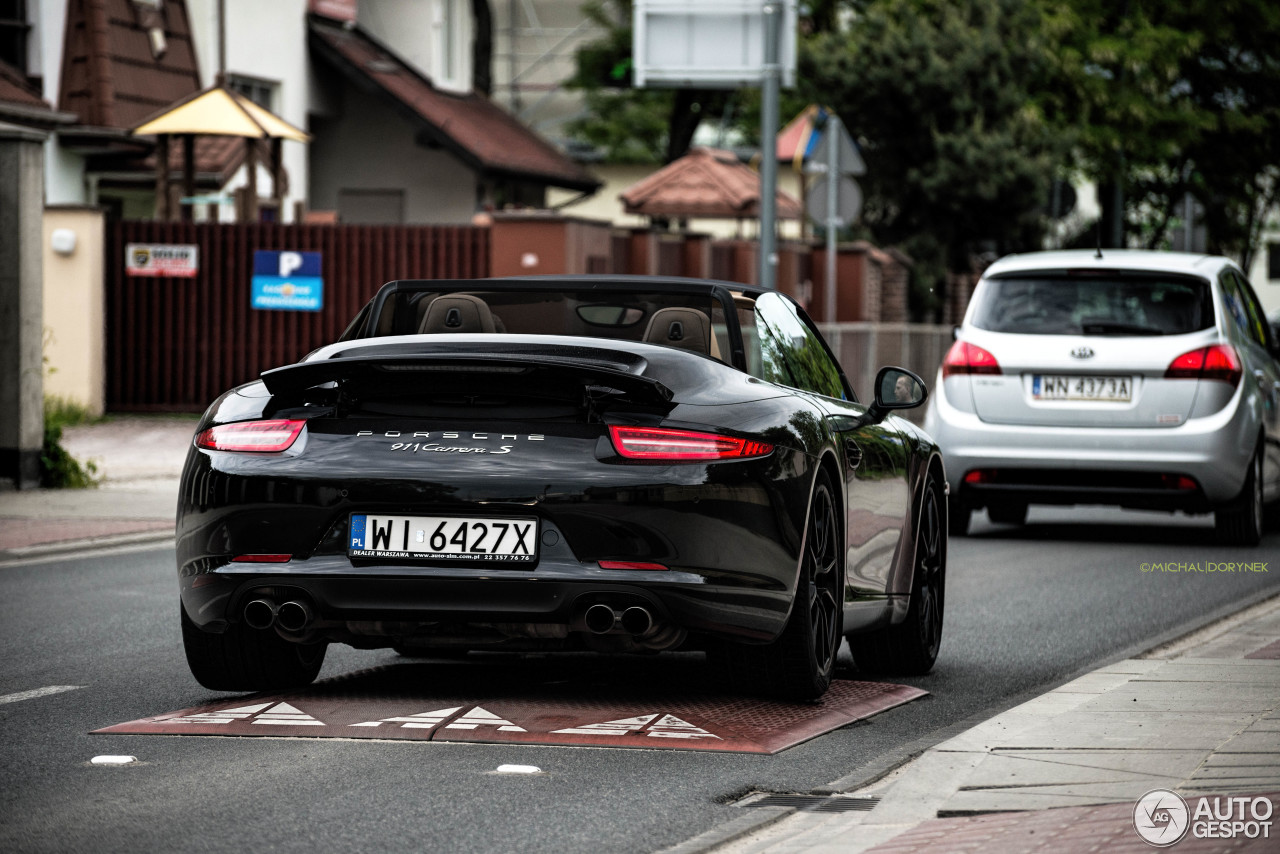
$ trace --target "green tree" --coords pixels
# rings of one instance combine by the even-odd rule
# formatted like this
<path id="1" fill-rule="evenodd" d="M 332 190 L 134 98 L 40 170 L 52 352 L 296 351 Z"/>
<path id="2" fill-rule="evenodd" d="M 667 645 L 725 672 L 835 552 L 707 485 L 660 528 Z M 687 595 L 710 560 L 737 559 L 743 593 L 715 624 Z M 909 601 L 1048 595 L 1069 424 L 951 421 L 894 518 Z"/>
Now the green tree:
<path id="1" fill-rule="evenodd" d="M 1038 248 L 1044 232 L 1043 208 L 1049 197 L 1051 181 L 1064 167 L 1069 140 L 1048 122 L 1037 95 L 1053 71 L 1044 37 L 1044 18 L 1038 6 L 1022 0 L 875 0 L 848 3 L 852 18 L 843 30 L 817 33 L 803 41 L 800 58 L 801 93 L 834 108 L 863 147 L 869 173 L 860 180 L 864 190 L 863 223 L 878 244 L 903 246 L 916 260 L 919 286 L 924 293 L 937 293 L 943 270 L 968 271 L 973 254 Z M 926 297 L 917 304 L 928 310 L 938 303 Z"/>
<path id="2" fill-rule="evenodd" d="M 1108 245 L 1135 239 L 1148 248 L 1160 248 L 1179 216 L 1185 193 L 1192 193 L 1204 206 L 1211 251 L 1236 257 L 1247 268 L 1258 245 L 1266 213 L 1275 203 L 1280 169 L 1280 6 L 1272 0 L 1189 0 L 1173 4 L 1159 0 L 1073 0 L 1065 4 L 1046 4 L 1046 20 L 1058 86 L 1044 95 L 1060 123 L 1073 131 L 1077 166 L 1099 182 Z"/>
<path id="3" fill-rule="evenodd" d="M 578 49 L 576 74 L 569 84 L 584 92 L 584 115 L 569 125 L 570 134 L 599 148 L 611 162 L 668 163 L 686 154 L 702 121 L 717 122 L 746 144 L 758 144 L 760 123 L 759 89 L 721 90 L 693 89 L 636 89 L 632 87 L 632 0 L 591 0 L 583 6 L 583 15 L 605 29 L 605 36 Z M 830 30 L 837 25 L 840 0 L 813 0 L 805 5 L 800 23 L 801 36 Z M 792 93 L 783 93 L 782 114 L 785 121 L 807 104 Z"/>
<path id="4" fill-rule="evenodd" d="M 570 85 L 584 91 L 585 109 L 583 116 L 568 125 L 570 133 L 602 150 L 612 162 L 648 163 L 668 163 L 686 154 L 700 123 L 706 115 L 719 116 L 733 93 L 717 90 L 673 89 L 632 89 L 632 0 L 592 0 L 583 6 L 583 15 L 606 29 L 604 37 L 580 48 L 577 53 L 577 72 Z"/>

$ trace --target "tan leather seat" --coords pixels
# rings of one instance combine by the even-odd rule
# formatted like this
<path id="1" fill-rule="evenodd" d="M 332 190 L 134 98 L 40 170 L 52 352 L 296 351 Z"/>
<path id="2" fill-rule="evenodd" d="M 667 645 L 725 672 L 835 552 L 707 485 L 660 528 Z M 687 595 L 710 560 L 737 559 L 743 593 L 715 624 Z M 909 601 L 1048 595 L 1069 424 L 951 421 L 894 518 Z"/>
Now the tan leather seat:
<path id="1" fill-rule="evenodd" d="M 645 342 L 691 350 L 709 355 L 713 354 L 714 339 L 709 318 L 703 313 L 697 310 L 679 307 L 668 307 L 655 312 L 648 325 L 643 339 Z"/>
<path id="2" fill-rule="evenodd" d="M 466 294 L 451 294 L 440 296 L 431 302 L 419 326 L 418 332 L 426 334 L 455 333 L 492 333 L 497 332 L 493 317 L 487 304 L 477 297 Z"/>

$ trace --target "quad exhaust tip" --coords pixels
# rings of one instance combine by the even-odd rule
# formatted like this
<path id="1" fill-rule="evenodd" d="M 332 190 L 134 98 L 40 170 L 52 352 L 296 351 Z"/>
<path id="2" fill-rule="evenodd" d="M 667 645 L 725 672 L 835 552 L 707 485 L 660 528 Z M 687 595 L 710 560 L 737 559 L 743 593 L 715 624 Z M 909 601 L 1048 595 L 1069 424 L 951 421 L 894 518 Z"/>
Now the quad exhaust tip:
<path id="1" fill-rule="evenodd" d="M 638 606 L 632 606 L 623 611 L 620 620 L 622 626 L 625 631 L 634 635 L 643 635 L 649 632 L 653 626 L 653 619 L 648 609 Z"/>
<path id="2" fill-rule="evenodd" d="M 595 634 L 605 634 L 614 630 L 615 626 L 619 626 L 627 633 L 638 636 L 648 634 L 655 624 L 652 615 L 647 608 L 639 606 L 631 606 L 620 612 L 605 604 L 598 603 L 589 607 L 584 614 L 584 621 L 588 630 Z"/>
<path id="3" fill-rule="evenodd" d="M 243 614 L 245 623 L 250 627 L 257 630 L 263 630 L 271 627 L 276 620 L 277 610 L 276 604 L 268 599 L 256 599 L 251 601 L 245 606 Z"/>
<path id="4" fill-rule="evenodd" d="M 590 631 L 596 634 L 604 634 L 612 630 L 616 620 L 616 615 L 612 608 L 604 604 L 594 604 L 587 609 L 584 616 L 585 624 Z"/>
<path id="5" fill-rule="evenodd" d="M 256 630 L 264 630 L 275 626 L 284 632 L 295 633 L 302 632 L 310 625 L 314 616 L 310 606 L 301 601 L 291 600 L 279 605 L 267 597 L 251 600 L 244 608 L 243 617 L 246 624 Z"/>
<path id="6" fill-rule="evenodd" d="M 276 614 L 276 622 L 280 629 L 292 633 L 301 632 L 311 623 L 313 615 L 311 610 L 307 604 L 301 601 L 291 600 L 281 605 Z"/>

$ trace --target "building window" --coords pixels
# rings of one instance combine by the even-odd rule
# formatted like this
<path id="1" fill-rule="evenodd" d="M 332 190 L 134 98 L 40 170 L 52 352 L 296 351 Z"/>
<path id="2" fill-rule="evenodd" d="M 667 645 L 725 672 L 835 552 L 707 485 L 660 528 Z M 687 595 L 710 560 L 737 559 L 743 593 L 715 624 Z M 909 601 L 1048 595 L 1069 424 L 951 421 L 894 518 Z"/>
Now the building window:
<path id="1" fill-rule="evenodd" d="M 275 112 L 275 96 L 278 85 L 272 82 L 256 78 L 239 75 L 229 74 L 227 78 L 227 86 L 232 90 L 246 97 L 251 101 L 269 111 Z"/>
<path id="2" fill-rule="evenodd" d="M 0 60 L 19 70 L 24 76 L 28 73 L 27 62 L 27 38 L 30 27 L 27 21 L 25 0 L 0 0 Z"/>

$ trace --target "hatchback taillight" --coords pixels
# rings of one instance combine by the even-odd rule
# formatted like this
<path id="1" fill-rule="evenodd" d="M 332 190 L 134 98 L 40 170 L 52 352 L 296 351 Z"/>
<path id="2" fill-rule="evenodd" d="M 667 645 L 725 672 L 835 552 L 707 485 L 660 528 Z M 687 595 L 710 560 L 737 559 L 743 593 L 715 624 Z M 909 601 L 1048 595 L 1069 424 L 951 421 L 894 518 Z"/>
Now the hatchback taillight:
<path id="1" fill-rule="evenodd" d="M 1193 350 L 1180 355 L 1170 363 L 1164 376 L 1165 379 L 1202 379 L 1223 381 L 1234 387 L 1239 383 L 1242 375 L 1241 363 L 1233 348 L 1229 345 L 1219 344 Z"/>
<path id="2" fill-rule="evenodd" d="M 225 424 L 209 428 L 201 433 L 196 440 L 197 447 L 212 450 L 254 452 L 277 452 L 286 450 L 292 445 L 306 424 L 305 420 L 273 419 Z"/>
<path id="3" fill-rule="evenodd" d="M 772 453 L 774 445 L 747 439 L 678 429 L 643 427 L 609 426 L 611 442 L 618 454 L 628 459 L 659 462 L 664 461 L 678 462 L 707 460 L 738 459 L 762 456 Z"/>
<path id="4" fill-rule="evenodd" d="M 944 379 L 952 375 L 976 374 L 999 375 L 1002 371 L 996 359 L 989 351 L 965 341 L 956 341 L 949 350 L 942 364 L 942 375 Z"/>

